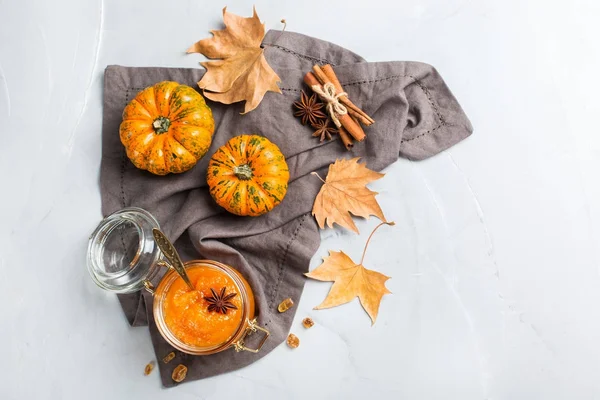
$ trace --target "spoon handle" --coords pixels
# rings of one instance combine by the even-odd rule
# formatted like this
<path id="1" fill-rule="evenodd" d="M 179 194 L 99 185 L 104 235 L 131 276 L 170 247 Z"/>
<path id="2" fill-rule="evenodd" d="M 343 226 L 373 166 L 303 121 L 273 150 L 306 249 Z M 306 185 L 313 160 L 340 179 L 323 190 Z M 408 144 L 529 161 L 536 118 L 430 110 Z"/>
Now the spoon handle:
<path id="1" fill-rule="evenodd" d="M 195 290 L 196 289 L 192 284 L 188 277 L 183 264 L 174 246 L 167 238 L 159 229 L 154 228 L 152 232 L 156 243 L 164 255 L 184 281 L 191 290 Z"/>

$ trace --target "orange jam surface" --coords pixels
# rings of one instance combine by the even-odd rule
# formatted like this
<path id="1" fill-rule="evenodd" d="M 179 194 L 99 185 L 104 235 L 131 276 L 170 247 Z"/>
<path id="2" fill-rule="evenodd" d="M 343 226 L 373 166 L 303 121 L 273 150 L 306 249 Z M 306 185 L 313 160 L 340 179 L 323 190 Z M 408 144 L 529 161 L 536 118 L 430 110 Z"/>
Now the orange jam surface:
<path id="1" fill-rule="evenodd" d="M 191 291 L 180 276 L 173 282 L 167 292 L 163 310 L 167 327 L 177 338 L 188 345 L 200 347 L 209 347 L 222 344 L 232 337 L 242 322 L 242 298 L 232 278 L 221 271 L 206 266 L 188 267 L 186 271 L 192 283 L 197 290 Z M 229 300 L 238 309 L 228 309 L 226 315 L 216 311 L 208 311 L 209 304 L 205 297 L 212 297 L 211 288 L 219 295 L 223 287 L 226 287 L 226 295 L 235 292 L 236 296 Z"/>

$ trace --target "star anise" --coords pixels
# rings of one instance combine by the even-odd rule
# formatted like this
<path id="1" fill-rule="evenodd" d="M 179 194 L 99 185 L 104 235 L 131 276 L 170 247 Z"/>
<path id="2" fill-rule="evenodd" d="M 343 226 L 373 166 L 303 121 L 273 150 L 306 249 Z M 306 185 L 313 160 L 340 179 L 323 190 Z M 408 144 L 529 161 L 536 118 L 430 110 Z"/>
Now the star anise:
<path id="1" fill-rule="evenodd" d="M 323 111 L 320 110 L 323 108 L 323 103 L 319 102 L 318 99 L 317 94 L 313 93 L 310 97 L 303 91 L 301 91 L 301 100 L 294 103 L 294 107 L 298 110 L 294 112 L 294 116 L 301 117 L 302 124 L 305 125 L 307 122 L 313 125 L 318 122 L 317 121 L 326 119 L 327 117 Z"/>
<path id="2" fill-rule="evenodd" d="M 226 287 L 223 287 L 218 295 L 212 287 L 210 289 L 213 295 L 205 298 L 209 305 L 207 309 L 208 311 L 212 311 L 219 312 L 223 314 L 227 314 L 228 309 L 238 309 L 230 300 L 238 294 L 236 292 L 225 295 Z"/>
<path id="3" fill-rule="evenodd" d="M 336 128 L 331 124 L 329 119 L 321 120 L 311 126 L 316 129 L 312 136 L 315 137 L 320 137 L 320 142 L 323 142 L 325 139 L 330 140 L 332 139 L 332 135 L 338 132 Z"/>

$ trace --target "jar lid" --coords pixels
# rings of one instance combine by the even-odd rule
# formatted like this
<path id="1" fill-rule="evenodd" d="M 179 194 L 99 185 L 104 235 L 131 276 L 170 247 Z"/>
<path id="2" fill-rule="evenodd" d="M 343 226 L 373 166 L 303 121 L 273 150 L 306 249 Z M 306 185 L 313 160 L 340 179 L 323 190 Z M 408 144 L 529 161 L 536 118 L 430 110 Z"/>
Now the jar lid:
<path id="1" fill-rule="evenodd" d="M 137 291 L 143 288 L 145 280 L 151 280 L 159 268 L 157 264 L 161 256 L 160 250 L 155 243 L 152 233 L 153 228 L 160 228 L 157 220 L 148 211 L 134 207 L 129 207 L 116 212 L 103 219 L 90 237 L 87 254 L 87 265 L 89 273 L 96 284 L 104 289 L 118 293 L 128 293 Z"/>

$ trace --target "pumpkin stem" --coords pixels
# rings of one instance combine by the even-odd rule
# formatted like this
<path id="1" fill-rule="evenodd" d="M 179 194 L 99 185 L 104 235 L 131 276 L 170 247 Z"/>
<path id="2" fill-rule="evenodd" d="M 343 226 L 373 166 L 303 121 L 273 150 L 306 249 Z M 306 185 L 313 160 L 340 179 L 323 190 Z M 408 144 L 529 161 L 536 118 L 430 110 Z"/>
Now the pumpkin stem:
<path id="1" fill-rule="evenodd" d="M 170 120 L 167 118 L 161 116 L 154 120 L 152 125 L 154 129 L 156 134 L 161 134 L 167 132 L 169 128 L 170 124 Z"/>
<path id="2" fill-rule="evenodd" d="M 241 180 L 250 180 L 253 176 L 251 167 L 247 164 L 243 164 L 243 165 L 234 167 L 234 174 Z"/>

